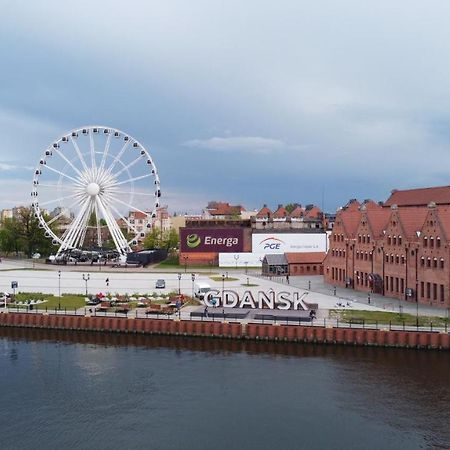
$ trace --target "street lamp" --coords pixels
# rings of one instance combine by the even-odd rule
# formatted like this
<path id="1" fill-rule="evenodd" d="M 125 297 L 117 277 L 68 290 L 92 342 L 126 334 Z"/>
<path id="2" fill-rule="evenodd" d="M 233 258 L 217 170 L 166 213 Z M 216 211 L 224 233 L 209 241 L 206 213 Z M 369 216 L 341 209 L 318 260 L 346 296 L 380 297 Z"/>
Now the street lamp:
<path id="1" fill-rule="evenodd" d="M 235 265 L 237 270 L 238 265 L 238 262 L 240 255 L 236 254 L 233 256 L 235 260 Z"/>
<path id="2" fill-rule="evenodd" d="M 244 262 L 245 266 L 245 274 L 249 273 L 248 272 L 248 261 L 246 261 Z"/>
<path id="3" fill-rule="evenodd" d="M 187 273 L 187 261 L 189 257 L 187 256 L 183 256 L 185 269 L 185 273 Z"/>
<path id="4" fill-rule="evenodd" d="M 82 277 L 85 282 L 85 295 L 88 296 L 88 282 L 90 279 L 90 274 L 85 275 L 84 273 L 82 276 Z"/>
<path id="5" fill-rule="evenodd" d="M 179 296 L 181 294 L 180 283 L 182 275 L 181 273 L 178 273 L 178 292 Z"/>
<path id="6" fill-rule="evenodd" d="M 224 306 L 224 286 L 225 278 L 225 274 L 222 274 L 222 306 Z"/>
<path id="7" fill-rule="evenodd" d="M 58 299 L 59 299 L 58 304 L 58 308 L 60 311 L 61 307 L 61 270 L 58 270 Z"/>
<path id="8" fill-rule="evenodd" d="M 194 297 L 194 287 L 195 277 L 196 277 L 195 273 L 193 273 L 191 274 L 192 286 L 192 300 Z"/>

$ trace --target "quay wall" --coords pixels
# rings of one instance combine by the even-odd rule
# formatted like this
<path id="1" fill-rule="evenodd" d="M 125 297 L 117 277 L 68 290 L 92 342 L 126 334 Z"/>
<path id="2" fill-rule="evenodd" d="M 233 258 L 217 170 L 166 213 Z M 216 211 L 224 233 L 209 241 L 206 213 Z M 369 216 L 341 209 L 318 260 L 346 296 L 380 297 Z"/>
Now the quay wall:
<path id="1" fill-rule="evenodd" d="M 154 319 L 148 318 L 135 318 L 100 316 L 89 316 L 63 315 L 8 312 L 0 314 L 0 327 L 17 327 L 119 333 L 148 334 L 239 339 L 264 340 L 271 341 L 345 345 L 431 349 L 450 350 L 450 333 L 423 331 L 405 331 L 347 328 L 341 327 L 337 328 L 314 326 L 288 325 L 277 325 L 254 323 L 243 324 L 235 322 Z"/>

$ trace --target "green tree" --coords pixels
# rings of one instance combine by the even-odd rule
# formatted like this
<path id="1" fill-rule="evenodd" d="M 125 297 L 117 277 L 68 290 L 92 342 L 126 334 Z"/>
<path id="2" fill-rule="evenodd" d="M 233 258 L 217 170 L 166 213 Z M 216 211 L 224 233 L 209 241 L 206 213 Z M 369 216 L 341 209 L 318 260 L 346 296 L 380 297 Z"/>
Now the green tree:
<path id="1" fill-rule="evenodd" d="M 146 249 L 157 249 L 164 248 L 162 237 L 162 234 L 160 228 L 155 227 L 151 229 L 150 233 L 148 233 L 143 242 L 143 247 Z"/>
<path id="2" fill-rule="evenodd" d="M 19 212 L 17 219 L 19 223 L 19 234 L 22 242 L 23 250 L 29 258 L 34 253 L 38 251 L 42 254 L 47 255 L 51 253 L 54 249 L 51 238 L 45 236 L 45 230 L 39 227 L 39 220 L 34 215 L 34 211 L 30 208 L 22 208 Z M 55 221 L 50 228 L 57 234 L 58 225 Z M 44 219 L 47 223 L 50 218 L 48 216 L 44 216 Z"/>
<path id="3" fill-rule="evenodd" d="M 292 211 L 296 208 L 297 204 L 293 203 L 290 203 L 285 205 L 285 208 L 288 213 L 288 214 L 292 213 Z"/>
<path id="4" fill-rule="evenodd" d="M 20 222 L 15 218 L 8 218 L 3 221 L 2 227 L 0 231 L 0 249 L 7 255 L 13 252 L 17 255 L 23 248 L 23 241 L 21 235 L 21 229 Z"/>

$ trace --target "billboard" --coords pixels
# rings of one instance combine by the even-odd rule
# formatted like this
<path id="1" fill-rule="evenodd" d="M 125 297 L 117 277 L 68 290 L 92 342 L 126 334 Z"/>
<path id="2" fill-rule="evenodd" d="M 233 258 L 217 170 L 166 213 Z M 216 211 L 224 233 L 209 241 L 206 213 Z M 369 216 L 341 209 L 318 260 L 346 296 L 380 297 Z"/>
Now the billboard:
<path id="1" fill-rule="evenodd" d="M 252 253 L 277 254 L 288 252 L 327 252 L 327 240 L 328 238 L 326 233 L 260 233 L 252 235 Z"/>
<path id="2" fill-rule="evenodd" d="M 242 228 L 180 228 L 180 248 L 181 252 L 224 252 L 228 253 L 233 252 L 242 252 L 244 247 L 244 232 Z"/>

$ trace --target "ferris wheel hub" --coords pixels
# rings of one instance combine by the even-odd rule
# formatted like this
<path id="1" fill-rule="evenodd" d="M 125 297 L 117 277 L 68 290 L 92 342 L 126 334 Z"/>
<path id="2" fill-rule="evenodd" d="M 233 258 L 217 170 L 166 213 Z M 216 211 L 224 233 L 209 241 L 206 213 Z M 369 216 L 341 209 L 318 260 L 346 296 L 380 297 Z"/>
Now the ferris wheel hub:
<path id="1" fill-rule="evenodd" d="M 100 191 L 100 187 L 97 183 L 93 182 L 91 183 L 89 183 L 86 188 L 86 193 L 91 196 L 93 197 L 98 195 Z"/>

